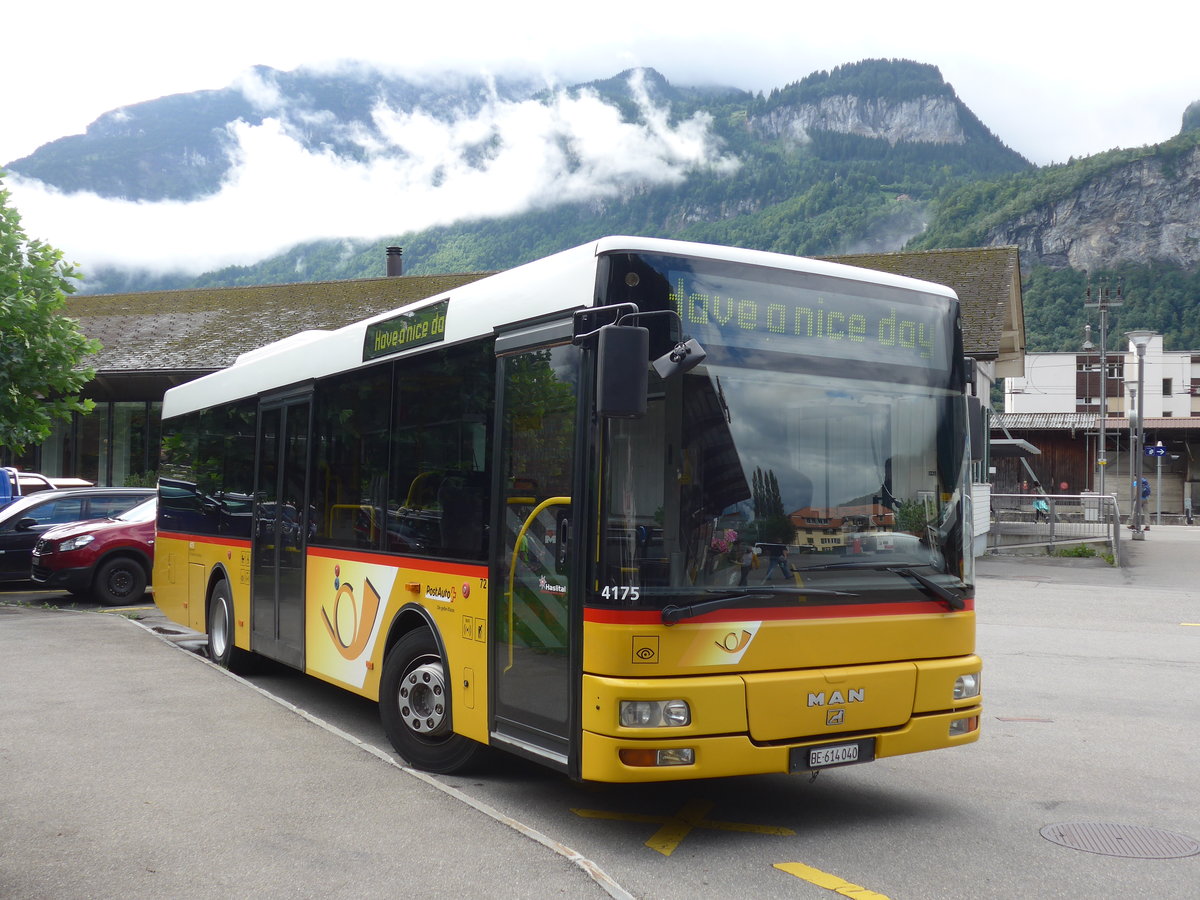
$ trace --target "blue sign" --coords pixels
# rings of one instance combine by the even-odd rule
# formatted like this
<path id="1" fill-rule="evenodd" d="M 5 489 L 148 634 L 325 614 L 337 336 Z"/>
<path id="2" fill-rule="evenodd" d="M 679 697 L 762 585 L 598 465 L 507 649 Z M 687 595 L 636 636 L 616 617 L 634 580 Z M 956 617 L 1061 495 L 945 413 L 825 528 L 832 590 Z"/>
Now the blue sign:
<path id="1" fill-rule="evenodd" d="M 1167 448 L 1160 446 L 1146 446 L 1144 449 L 1144 455 L 1149 456 L 1163 457 L 1167 455 Z"/>

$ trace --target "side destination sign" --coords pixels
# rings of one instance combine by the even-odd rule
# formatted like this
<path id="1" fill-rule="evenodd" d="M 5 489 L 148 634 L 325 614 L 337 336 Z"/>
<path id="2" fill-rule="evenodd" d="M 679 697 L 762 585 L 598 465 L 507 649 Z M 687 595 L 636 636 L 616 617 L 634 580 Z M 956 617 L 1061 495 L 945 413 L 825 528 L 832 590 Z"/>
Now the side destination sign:
<path id="1" fill-rule="evenodd" d="M 419 310 L 403 313 L 393 318 L 368 325 L 364 338 L 363 361 L 367 361 L 415 347 L 444 340 L 446 319 L 449 302 L 448 298 Z"/>

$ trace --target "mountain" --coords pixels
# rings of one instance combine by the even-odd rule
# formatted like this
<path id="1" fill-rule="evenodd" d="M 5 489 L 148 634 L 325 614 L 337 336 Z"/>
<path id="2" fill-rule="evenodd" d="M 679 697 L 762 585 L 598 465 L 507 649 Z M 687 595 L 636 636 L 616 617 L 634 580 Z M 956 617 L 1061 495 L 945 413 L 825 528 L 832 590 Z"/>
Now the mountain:
<path id="1" fill-rule="evenodd" d="M 68 191 L 89 190 L 109 197 L 190 202 L 219 192 L 240 171 L 239 133 L 270 120 L 303 150 L 345 162 L 407 159 L 414 150 L 394 134 L 398 124 L 441 123 L 470 133 L 429 176 L 433 189 L 454 167 L 491 178 L 516 138 L 500 126 L 497 112 L 536 107 L 559 115 L 565 99 L 593 98 L 615 113 L 620 129 L 657 138 L 667 157 L 681 141 L 696 145 L 662 166 L 625 166 L 605 184 L 580 187 L 596 166 L 596 149 L 614 131 L 547 130 L 544 156 L 560 167 L 540 195 L 529 197 L 521 211 L 494 215 L 460 213 L 453 222 L 361 239 L 309 241 L 252 265 L 225 268 L 197 277 L 100 269 L 88 272 L 84 291 L 101 292 L 321 280 L 382 275 L 384 245 L 402 245 L 406 271 L 415 274 L 503 269 L 607 233 L 650 234 L 810 255 L 1007 244 L 1021 247 L 1029 349 L 1074 349 L 1082 338 L 1088 279 L 1124 282 L 1126 304 L 1109 319 L 1115 348 L 1123 326 L 1163 330 L 1171 347 L 1200 347 L 1200 233 L 1200 102 L 1187 108 L 1180 136 L 1157 146 L 1112 151 L 1039 169 L 1003 144 L 962 102 L 935 66 L 902 60 L 868 60 L 818 72 L 762 95 L 725 86 L 675 86 L 654 69 L 629 70 L 607 79 L 552 88 L 538 81 L 445 75 L 416 82 L 361 68 L 335 74 L 259 68 L 230 88 L 162 98 L 108 112 L 81 134 L 53 142 L 5 168 Z M 652 147 L 618 145 L 614 151 L 624 164 Z"/>
<path id="2" fill-rule="evenodd" d="M 105 196 L 144 200 L 195 200 L 219 190 L 238 169 L 237 131 L 270 120 L 307 151 L 347 160 L 402 158 L 410 151 L 387 128 L 421 117 L 459 128 L 467 121 L 480 133 L 446 164 L 486 173 L 513 138 L 482 113 L 529 102 L 552 108 L 564 97 L 593 97 L 619 112 L 620 121 L 659 141 L 668 166 L 634 168 L 593 191 L 562 192 L 556 182 L 521 213 L 479 217 L 365 241 L 346 240 L 304 244 L 258 264 L 214 272 L 197 279 L 105 270 L 89 271 L 84 290 L 93 292 L 288 280 L 311 280 L 380 274 L 383 243 L 403 244 L 407 269 L 413 273 L 504 268 L 604 233 L 638 233 L 706 240 L 810 255 L 896 249 L 924 228 L 937 195 L 949 187 L 1030 169 L 1030 163 L 1000 142 L 957 97 L 935 66 L 900 60 L 869 60 L 819 72 L 764 96 L 721 86 L 677 87 L 653 69 L 629 70 L 608 79 L 554 89 L 530 82 L 450 76 L 416 82 L 361 69 L 338 75 L 258 69 L 236 87 L 158 99 L 106 113 L 80 135 L 53 142 L 6 168 L 67 191 L 89 189 Z M 577 176 L 605 135 L 556 132 L 548 137 L 564 168 L 558 183 Z"/>
<path id="3" fill-rule="evenodd" d="M 271 117 L 308 152 L 329 152 L 346 159 L 361 160 L 370 152 L 403 157 L 405 149 L 392 143 L 376 113 L 382 108 L 399 115 L 420 112 L 442 122 L 462 120 L 490 104 L 531 100 L 552 103 L 556 92 L 534 81 L 446 74 L 418 82 L 360 67 L 334 74 L 303 70 L 284 72 L 259 66 L 236 86 L 171 96 L 111 110 L 92 123 L 84 134 L 60 138 L 3 167 L 68 192 L 88 190 L 105 197 L 135 200 L 193 200 L 216 192 L 237 164 L 234 124 L 259 125 Z M 711 130 L 740 154 L 780 144 L 804 144 L 835 133 L 863 139 L 858 145 L 830 147 L 826 140 L 817 150 L 851 159 L 860 152 L 880 159 L 899 145 L 942 145 L 977 152 L 967 166 L 974 174 L 1018 169 L 1029 164 L 999 143 L 957 99 L 936 68 L 908 61 L 865 61 L 814 74 L 765 98 L 731 88 L 674 87 L 654 69 L 629 70 L 611 78 L 567 87 L 569 96 L 589 91 L 620 110 L 625 121 L 647 124 L 647 110 L 636 94 L 642 91 L 654 110 L 666 109 L 673 123 L 698 114 L 711 118 Z M 968 153 L 951 152 L 945 158 L 957 168 Z M 487 155 L 487 138 L 480 141 L 478 153 Z"/>
<path id="4" fill-rule="evenodd" d="M 1012 244 L 1021 249 L 1028 349 L 1042 351 L 1075 350 L 1081 342 L 1085 324 L 1095 324 L 1094 313 L 1083 306 L 1089 286 L 1122 284 L 1124 304 L 1109 316 L 1110 350 L 1123 348 L 1123 330 L 1150 329 L 1163 333 L 1170 349 L 1200 348 L 1200 196 L 1200 130 L 1189 127 L 1186 113 L 1183 132 L 1155 146 L 1114 150 L 1078 160 L 959 187 L 943 196 L 928 229 L 909 244 L 910 249 Z"/>
<path id="5" fill-rule="evenodd" d="M 2 168 L 69 192 L 87 190 L 104 197 L 147 201 L 170 200 L 192 201 L 217 192 L 238 163 L 233 127 L 236 122 L 259 127 L 268 117 L 279 121 L 283 130 L 309 152 L 329 151 L 348 159 L 363 159 L 365 142 L 386 143 L 372 112 L 381 104 L 406 113 L 419 109 L 442 118 L 475 110 L 490 101 L 533 97 L 542 87 L 524 81 L 448 75 L 428 83 L 389 77 L 363 67 L 332 74 L 303 70 L 284 72 L 260 65 L 238 84 L 222 89 L 173 95 L 119 108 L 101 116 L 81 134 L 57 139 Z"/>

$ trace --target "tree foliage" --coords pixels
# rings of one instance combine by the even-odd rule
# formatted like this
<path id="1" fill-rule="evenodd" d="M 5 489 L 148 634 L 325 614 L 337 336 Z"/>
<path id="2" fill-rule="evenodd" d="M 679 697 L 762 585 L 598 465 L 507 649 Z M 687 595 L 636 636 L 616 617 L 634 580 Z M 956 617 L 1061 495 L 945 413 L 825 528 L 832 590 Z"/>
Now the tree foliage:
<path id="1" fill-rule="evenodd" d="M 73 412 L 89 412 L 94 404 L 77 396 L 94 371 L 77 367 L 82 358 L 99 350 L 100 344 L 83 336 L 76 321 L 60 315 L 67 295 L 75 290 L 72 281 L 80 277 L 75 268 L 62 262 L 62 253 L 42 241 L 29 239 L 22 227 L 20 215 L 8 202 L 10 195 L 0 180 L 0 447 L 20 455 L 28 445 L 40 443 L 49 436 L 54 418 L 68 419 Z"/>
<path id="2" fill-rule="evenodd" d="M 795 534 L 795 527 L 786 512 L 777 478 L 773 470 L 765 471 L 757 467 L 752 476 L 752 490 L 758 538 L 765 542 L 791 544 Z"/>
<path id="3" fill-rule="evenodd" d="M 1124 331 L 1146 328 L 1164 335 L 1164 347 L 1169 350 L 1187 350 L 1200 346 L 1200 306 L 1194 299 L 1200 295 L 1200 270 L 1192 271 L 1166 264 L 1129 264 L 1089 274 L 1070 269 L 1053 269 L 1042 266 L 1035 267 L 1025 276 L 1022 287 L 1027 349 L 1032 352 L 1071 352 L 1079 350 L 1085 338 L 1085 325 L 1092 325 L 1091 340 L 1098 345 L 1100 339 L 1098 310 L 1084 306 L 1090 286 L 1094 298 L 1102 285 L 1113 298 L 1119 285 L 1122 302 L 1120 306 L 1110 306 L 1107 321 L 1108 351 L 1124 352 L 1127 345 Z"/>

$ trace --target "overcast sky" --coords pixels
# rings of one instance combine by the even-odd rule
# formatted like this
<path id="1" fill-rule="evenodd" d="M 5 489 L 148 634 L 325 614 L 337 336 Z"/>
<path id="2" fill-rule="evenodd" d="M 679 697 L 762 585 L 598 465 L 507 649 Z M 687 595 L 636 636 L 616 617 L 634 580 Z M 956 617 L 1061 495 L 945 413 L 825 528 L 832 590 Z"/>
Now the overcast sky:
<path id="1" fill-rule="evenodd" d="M 820 5 L 762 0 L 666 2 L 615 0 L 579 6 L 554 2 L 420 4 L 355 0 L 266 4 L 219 0 L 189 5 L 137 0 L 63 0 L 51 4 L 9 3 L 0 15 L 0 84 L 5 85 L 0 133 L 0 163 L 16 159 L 59 137 L 80 132 L 107 110 L 166 95 L 229 86 L 256 63 L 284 70 L 354 59 L 410 74 L 442 69 L 503 71 L 512 66 L 533 67 L 554 82 L 608 77 L 631 66 L 654 66 L 675 84 L 716 83 L 769 92 L 814 72 L 867 58 L 903 58 L 936 65 L 961 98 L 1002 141 L 1038 165 L 1164 140 L 1178 132 L 1184 108 L 1200 95 L 1194 49 L 1198 15 L 1193 4 L 1157 4 L 1113 10 L 1069 4 L 1015 2 L 982 8 L 954 1 L 904 5 L 876 0 Z M 329 179 L 316 158 L 297 159 L 296 147 L 267 127 L 240 135 L 252 170 L 207 204 L 125 204 L 55 196 L 11 176 L 5 181 L 30 233 L 64 249 L 71 260 L 156 264 L 169 252 L 157 237 L 168 230 L 197 248 L 187 268 L 246 261 L 319 233 L 286 207 L 275 220 L 263 209 L 279 204 L 268 172 L 298 173 L 341 186 L 341 203 L 331 198 L 322 221 L 340 235 L 367 237 L 432 224 L 417 213 L 479 196 L 480 185 L 448 184 L 455 192 L 434 197 L 418 172 L 341 171 Z M 690 164 L 723 162 L 695 128 L 616 137 L 610 151 L 649 153 L 666 179 Z M 360 207 L 383 174 L 400 179 L 413 210 L 389 221 Z M 612 130 L 595 109 L 561 109 L 554 125 L 534 121 L 533 128 Z M 427 136 L 427 151 L 453 154 L 455 135 Z M 218 235 L 234 210 L 247 219 L 247 234 Z M 491 112 L 502 119 L 530 128 L 528 109 Z M 523 198 L 489 196 L 487 212 L 505 212 Z M 647 175 L 596 164 L 602 179 Z M 363 222 L 359 236 L 344 230 L 353 221 Z M 547 186 L 515 181 L 534 194 Z M 508 166 L 521 169 L 516 145 Z M 429 123 L 395 122 L 397 129 Z"/>

